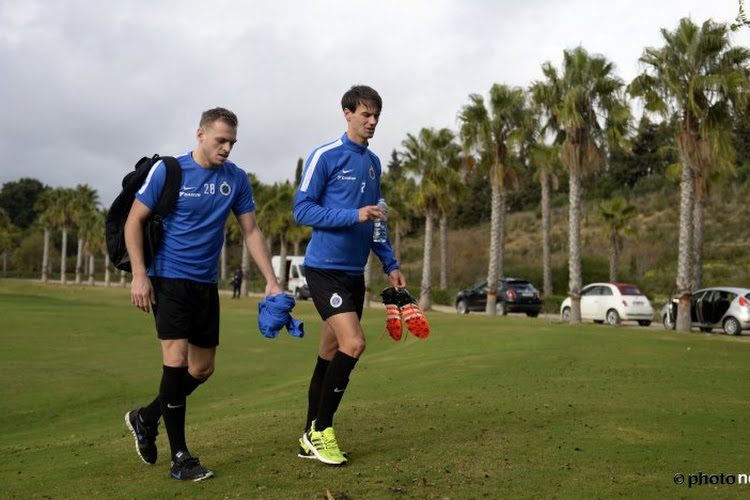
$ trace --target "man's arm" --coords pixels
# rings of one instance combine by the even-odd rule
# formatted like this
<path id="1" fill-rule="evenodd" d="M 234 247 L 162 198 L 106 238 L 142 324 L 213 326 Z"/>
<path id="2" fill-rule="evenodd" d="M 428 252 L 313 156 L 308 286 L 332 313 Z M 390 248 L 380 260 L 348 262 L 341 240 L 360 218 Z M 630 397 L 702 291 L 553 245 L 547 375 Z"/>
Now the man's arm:
<path id="1" fill-rule="evenodd" d="M 130 260 L 133 277 L 131 285 L 131 302 L 137 307 L 145 312 L 149 312 L 151 304 L 155 303 L 155 297 L 145 264 L 143 249 L 143 231 L 144 223 L 152 211 L 136 198 L 133 203 L 124 227 L 125 242 Z"/>
<path id="2" fill-rule="evenodd" d="M 257 223 L 254 211 L 243 214 L 236 217 L 242 230 L 245 242 L 252 257 L 262 274 L 266 280 L 265 293 L 267 297 L 284 293 L 279 285 L 273 269 L 265 238 Z"/>

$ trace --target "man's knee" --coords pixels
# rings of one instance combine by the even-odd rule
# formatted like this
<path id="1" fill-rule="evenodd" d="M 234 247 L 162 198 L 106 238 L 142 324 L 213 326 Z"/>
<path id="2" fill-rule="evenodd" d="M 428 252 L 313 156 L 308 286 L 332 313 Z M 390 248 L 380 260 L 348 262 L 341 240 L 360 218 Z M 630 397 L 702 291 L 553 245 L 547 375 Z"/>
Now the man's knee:
<path id="1" fill-rule="evenodd" d="M 195 367 L 191 366 L 189 369 L 190 375 L 199 380 L 204 381 L 208 379 L 214 372 L 214 366 L 199 366 Z"/>
<path id="2" fill-rule="evenodd" d="M 365 339 L 361 337 L 348 339 L 345 343 L 340 344 L 339 349 L 338 349 L 346 354 L 355 358 L 359 358 L 362 354 L 366 348 Z"/>

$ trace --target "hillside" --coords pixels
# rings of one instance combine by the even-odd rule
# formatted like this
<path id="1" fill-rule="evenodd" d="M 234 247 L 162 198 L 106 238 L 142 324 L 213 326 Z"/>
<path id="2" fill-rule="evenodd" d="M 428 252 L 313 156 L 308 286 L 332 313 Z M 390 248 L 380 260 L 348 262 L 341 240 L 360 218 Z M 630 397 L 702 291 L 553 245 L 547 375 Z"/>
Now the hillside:
<path id="1" fill-rule="evenodd" d="M 638 208 L 638 215 L 631 224 L 635 234 L 626 235 L 620 263 L 620 281 L 636 282 L 650 297 L 664 298 L 674 293 L 677 266 L 679 202 L 679 190 L 654 194 L 628 200 Z M 703 286 L 724 284 L 750 287 L 750 257 L 745 249 L 750 248 L 750 237 L 746 222 L 750 217 L 750 206 L 744 202 L 744 185 L 731 185 L 715 193 L 705 205 Z M 506 248 L 505 275 L 529 278 L 539 289 L 542 284 L 541 215 L 539 207 L 533 211 L 509 213 L 506 224 Z M 471 228 L 450 230 L 448 266 L 449 288 L 444 294 L 437 290 L 435 295 L 452 297 L 454 292 L 487 276 L 489 224 L 485 223 Z M 598 200 L 584 201 L 582 227 L 582 248 L 584 284 L 593 281 L 608 281 L 609 250 L 602 223 L 596 215 Z M 568 288 L 568 211 L 567 203 L 553 208 L 552 219 L 553 284 L 555 295 L 565 295 Z M 421 278 L 423 238 L 421 234 L 405 237 L 402 249 L 403 268 L 410 282 L 417 286 Z M 437 234 L 435 230 L 433 274 L 434 289 L 439 283 L 439 256 Z"/>

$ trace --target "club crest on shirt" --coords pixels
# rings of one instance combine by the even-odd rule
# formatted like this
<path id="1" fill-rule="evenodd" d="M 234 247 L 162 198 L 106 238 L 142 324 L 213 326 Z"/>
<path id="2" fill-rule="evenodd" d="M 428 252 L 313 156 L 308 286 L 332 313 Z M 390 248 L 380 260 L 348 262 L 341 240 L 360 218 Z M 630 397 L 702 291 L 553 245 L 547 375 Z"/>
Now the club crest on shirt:
<path id="1" fill-rule="evenodd" d="M 375 171 L 373 166 L 371 165 L 369 169 L 369 174 L 370 178 L 374 180 L 375 178 Z"/>
<path id="2" fill-rule="evenodd" d="M 330 302 L 331 307 L 335 308 L 339 308 L 342 305 L 343 301 L 340 295 L 336 293 L 333 293 L 330 298 L 329 304 Z"/>
<path id="3" fill-rule="evenodd" d="M 229 196 L 231 193 L 232 189 L 228 182 L 224 181 L 220 186 L 219 189 L 220 193 L 225 196 Z"/>

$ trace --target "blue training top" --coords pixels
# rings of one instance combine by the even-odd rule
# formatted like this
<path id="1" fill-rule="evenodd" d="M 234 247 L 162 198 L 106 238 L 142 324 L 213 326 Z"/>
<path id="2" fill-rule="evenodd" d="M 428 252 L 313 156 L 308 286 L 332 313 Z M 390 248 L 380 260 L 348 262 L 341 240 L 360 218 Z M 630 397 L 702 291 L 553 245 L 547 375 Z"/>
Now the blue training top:
<path id="1" fill-rule="evenodd" d="M 300 185 L 295 198 L 294 211 L 295 221 L 313 228 L 312 238 L 307 247 L 304 265 L 317 268 L 342 270 L 351 273 L 363 273 L 371 248 L 381 260 L 384 272 L 388 274 L 399 267 L 389 241 L 382 243 L 372 242 L 373 222 L 359 223 L 358 208 L 377 204 L 381 196 L 380 188 L 381 165 L 377 156 L 365 146 L 352 141 L 344 133 L 341 138 L 315 149 L 307 160 Z"/>
<path id="2" fill-rule="evenodd" d="M 149 276 L 180 278 L 209 283 L 218 283 L 219 257 L 224 239 L 224 227 L 231 209 L 237 216 L 254 211 L 255 205 L 247 173 L 231 162 L 226 161 L 219 167 L 205 168 L 194 162 L 191 152 L 176 158 L 182 169 L 182 181 L 178 199 L 173 209 L 163 221 L 164 231 L 161 245 L 148 272 Z M 166 168 L 160 160 L 153 166 L 140 190 L 136 194 L 137 199 L 153 211 L 165 183 Z"/>

